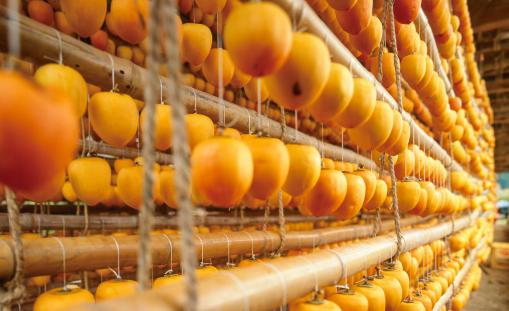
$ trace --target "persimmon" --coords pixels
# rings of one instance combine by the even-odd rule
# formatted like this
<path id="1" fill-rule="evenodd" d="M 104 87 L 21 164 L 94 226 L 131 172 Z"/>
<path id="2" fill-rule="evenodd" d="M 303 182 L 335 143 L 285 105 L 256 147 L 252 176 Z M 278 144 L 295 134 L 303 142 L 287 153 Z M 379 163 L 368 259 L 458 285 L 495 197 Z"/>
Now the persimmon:
<path id="1" fill-rule="evenodd" d="M 229 53 L 227 50 L 220 48 L 213 48 L 208 55 L 204 62 L 202 66 L 202 70 L 203 74 L 207 80 L 209 82 L 216 87 L 226 87 L 231 81 L 233 77 L 235 69 Z M 220 81 L 219 78 L 219 71 L 221 71 L 222 76 Z M 219 68 L 219 58 L 221 58 L 221 68 Z"/>
<path id="2" fill-rule="evenodd" d="M 351 173 L 344 173 L 347 183 L 347 192 L 345 198 L 339 207 L 332 215 L 341 220 L 345 220 L 350 219 L 356 215 L 360 210 L 364 203 L 366 192 L 366 185 L 362 177 L 355 175 Z"/>
<path id="3" fill-rule="evenodd" d="M 200 65 L 205 61 L 211 50 L 212 44 L 212 34 L 209 28 L 202 24 L 192 23 L 186 23 L 182 25 L 182 58 L 189 63 L 194 66 Z"/>
<path id="4" fill-rule="evenodd" d="M 405 300 L 400 303 L 394 310 L 397 311 L 424 311 L 426 310 L 423 304 L 418 301 L 414 301 L 413 299 L 411 300 Z"/>
<path id="5" fill-rule="evenodd" d="M 314 187 L 303 195 L 302 202 L 303 208 L 310 211 L 312 215 L 317 216 L 331 215 L 336 210 L 337 210 L 345 198 L 347 190 L 347 182 L 345 177 L 342 172 L 332 169 L 322 169 L 318 180 Z"/>
<path id="6" fill-rule="evenodd" d="M 402 297 L 406 298 L 408 296 L 410 289 L 410 282 L 408 274 L 401 268 L 396 266 L 390 267 L 384 267 L 383 272 L 384 275 L 386 276 L 395 278 L 400 283 L 402 290 Z M 401 264 L 402 263 L 396 262 L 397 265 L 397 263 Z"/>
<path id="7" fill-rule="evenodd" d="M 326 298 L 335 303 L 344 311 L 369 311 L 368 303 L 368 299 L 362 294 L 352 289 L 339 289 L 336 293 Z"/>
<path id="8" fill-rule="evenodd" d="M 284 10 L 275 4 L 266 2 L 249 2 L 235 7 L 229 14 L 223 30 L 225 46 L 230 53 L 235 66 L 240 68 L 244 72 L 254 77 L 261 77 L 272 74 L 279 70 L 286 61 L 290 53 L 292 42 L 292 28 L 290 19 Z"/>
<path id="9" fill-rule="evenodd" d="M 349 105 L 353 95 L 354 89 L 354 84 L 352 75 L 346 67 L 337 63 L 331 63 L 329 77 L 323 90 L 317 100 L 310 105 L 309 110 L 314 119 L 320 122 L 326 122 L 332 119 L 344 110 Z"/>
<path id="10" fill-rule="evenodd" d="M 194 113 L 192 114 L 186 114 L 185 119 L 187 128 L 188 138 L 188 142 L 191 150 L 193 150 L 200 142 L 208 139 L 214 136 L 215 130 L 214 124 L 212 120 L 208 116 L 201 114 Z"/>
<path id="11" fill-rule="evenodd" d="M 382 85 L 388 88 L 396 82 L 396 76 L 394 64 L 394 54 L 385 50 L 382 55 Z M 370 71 L 376 76 L 378 76 L 379 68 L 379 64 L 378 55 L 369 58 L 369 63 Z"/>
<path id="12" fill-rule="evenodd" d="M 107 0 L 101 0 L 77 1 L 71 0 L 60 0 L 60 4 L 62 11 L 73 30 L 81 37 L 88 37 L 100 30 L 105 20 L 107 11 Z"/>
<path id="13" fill-rule="evenodd" d="M 289 194 L 294 197 L 301 195 L 311 189 L 316 183 L 320 175 L 321 163 L 320 154 L 315 147 L 307 145 L 286 144 L 290 160 L 290 165 L 288 175 L 282 189 Z"/>
<path id="14" fill-rule="evenodd" d="M 83 303 L 95 303 L 94 296 L 87 290 L 79 288 L 66 289 L 60 288 L 54 288 L 44 293 L 37 297 L 34 304 L 33 309 L 35 311 L 44 311 L 48 310 L 57 311 L 62 311 L 72 309 Z"/>
<path id="15" fill-rule="evenodd" d="M 149 0 L 112 0 L 111 2 L 109 15 L 111 23 L 110 24 L 117 36 L 133 45 L 141 43 L 147 35 L 147 29 L 149 14 Z"/>
<path id="16" fill-rule="evenodd" d="M 370 19 L 367 27 L 362 30 L 357 34 L 350 36 L 350 41 L 356 49 L 367 55 L 371 55 L 375 49 L 379 47 L 382 36 L 382 24 L 377 16 L 372 15 Z"/>
<path id="17" fill-rule="evenodd" d="M 334 121 L 341 126 L 347 128 L 354 128 L 367 122 L 374 112 L 376 104 L 376 92 L 372 83 L 365 79 L 361 78 L 354 78 L 354 92 L 349 105 L 333 119 Z"/>
<path id="18" fill-rule="evenodd" d="M 408 146 L 408 144 L 410 137 L 410 126 L 408 122 L 403 120 L 402 125 L 402 132 L 395 144 L 385 151 L 389 154 L 394 155 L 399 154 L 405 150 Z"/>
<path id="19" fill-rule="evenodd" d="M 393 122 L 391 132 L 389 136 L 385 142 L 380 146 L 379 145 L 378 150 L 385 151 L 392 148 L 395 144 L 396 145 L 403 131 L 403 120 L 400 112 L 395 109 L 393 109 Z"/>
<path id="20" fill-rule="evenodd" d="M 69 165 L 68 170 L 69 180 L 78 198 L 84 202 L 91 206 L 95 205 L 102 201 L 106 195 L 106 191 L 111 183 L 111 169 L 107 161 L 101 158 L 93 157 L 81 158 L 73 160 Z"/>
<path id="21" fill-rule="evenodd" d="M 107 50 L 109 37 L 107 33 L 104 31 L 100 30 L 96 32 L 90 37 L 91 44 L 95 47 L 101 50 L 105 51 Z"/>
<path id="22" fill-rule="evenodd" d="M 253 160 L 249 147 L 242 141 L 227 137 L 212 137 L 197 145 L 193 150 L 191 158 L 191 170 L 193 189 L 206 200 L 212 204 L 219 207 L 230 207 L 238 204 L 251 187 L 254 169 Z"/>
<path id="23" fill-rule="evenodd" d="M 70 202 L 74 202 L 77 200 L 77 196 L 73 188 L 72 189 L 72 184 L 68 181 L 66 181 L 62 186 L 61 192 L 64 199 Z M 1 194 L 0 196 L 1 198 Z"/>
<path id="24" fill-rule="evenodd" d="M 164 151 L 168 149 L 172 146 L 172 116 L 171 118 L 172 109 L 170 105 L 160 104 L 155 104 L 155 114 L 154 143 L 154 147 L 158 150 Z M 146 109 L 143 109 L 140 116 L 140 120 L 141 132 L 144 133 L 144 127 L 146 116 Z"/>
<path id="25" fill-rule="evenodd" d="M 64 96 L 54 91 L 45 91 L 15 72 L 0 72 L 0 91 L 2 95 L 0 101 L 0 151 L 2 155 L 2 160 L 0 164 L 0 183 L 19 191 L 36 191 L 40 186 L 52 180 L 64 171 L 75 154 L 78 138 L 78 120 L 72 103 Z"/>
<path id="26" fill-rule="evenodd" d="M 21 191 L 21 196 L 26 199 L 36 202 L 55 201 L 60 201 L 62 197 L 61 194 L 61 189 L 65 181 L 65 170 L 59 173 L 51 180 L 45 183 L 40 185 L 36 190 L 28 191 Z"/>
<path id="27" fill-rule="evenodd" d="M 364 150 L 370 150 L 377 149 L 385 143 L 391 134 L 394 114 L 390 106 L 386 103 L 382 101 L 376 101 L 375 108 L 371 116 L 365 123 L 354 128 L 348 131 L 349 136 L 353 143 L 354 143 Z"/>
<path id="28" fill-rule="evenodd" d="M 314 35 L 309 33 L 294 33 L 290 52 L 285 62 L 278 71 L 268 76 L 264 77 L 265 84 L 272 100 L 285 108 L 297 110 L 313 103 L 319 96 L 325 87 L 329 76 L 331 63 L 330 59 L 330 55 L 326 45 L 321 39 Z"/>
<path id="29" fill-rule="evenodd" d="M 74 30 L 69 23 L 64 13 L 60 11 L 56 11 L 54 16 L 56 29 L 68 35 L 70 35 L 74 34 Z"/>
<path id="30" fill-rule="evenodd" d="M 394 16 L 397 21 L 404 24 L 408 24 L 414 22 L 418 15 L 419 11 L 421 7 L 421 0 L 396 0 L 394 3 Z"/>
<path id="31" fill-rule="evenodd" d="M 248 99 L 254 102 L 258 102 L 259 99 L 262 103 L 263 102 L 268 99 L 269 95 L 267 88 L 263 79 L 259 78 L 253 78 L 243 87 L 244 91 Z M 258 88 L 260 88 L 260 90 L 259 94 L 260 98 L 258 98 Z"/>
<path id="32" fill-rule="evenodd" d="M 138 128 L 139 117 L 135 102 L 129 95 L 110 92 L 100 92 L 93 95 L 88 106 L 88 114 L 90 122 L 94 130 L 102 140 L 111 145 L 118 147 L 122 147 L 128 144 L 135 136 Z"/>
<path id="33" fill-rule="evenodd" d="M 357 292 L 358 292 L 366 297 L 368 301 L 369 311 L 382 311 L 386 310 L 386 306 L 385 295 L 383 289 L 376 285 L 370 283 L 365 280 L 355 284 L 352 288 Z"/>
<path id="34" fill-rule="evenodd" d="M 54 14 L 51 5 L 44 1 L 40 0 L 33 0 L 28 3 L 27 7 L 28 15 L 33 19 L 39 22 L 48 26 L 53 26 L 54 22 Z"/>
<path id="35" fill-rule="evenodd" d="M 417 86 L 424 79 L 426 72 L 426 57 L 419 54 L 412 54 L 404 57 L 401 62 L 401 73 L 406 81 L 413 87 Z"/>
<path id="36" fill-rule="evenodd" d="M 402 300 L 403 291 L 401 285 L 398 280 L 390 276 L 386 276 L 382 273 L 379 275 L 375 275 L 371 281 L 369 282 L 380 287 L 384 291 L 386 307 L 387 310 L 394 310 L 398 307 Z"/>
<path id="37" fill-rule="evenodd" d="M 88 98 L 88 91 L 86 82 L 79 72 L 68 66 L 57 64 L 47 64 L 38 68 L 34 75 L 34 79 L 40 84 L 48 88 L 53 89 L 66 95 L 72 101 L 75 106 L 75 110 L 78 117 L 82 117 L 86 110 Z"/>
<path id="38" fill-rule="evenodd" d="M 338 10 L 348 10 L 350 9 L 356 4 L 357 0 L 327 0 L 328 3 L 333 9 Z"/>
<path id="39" fill-rule="evenodd" d="M 209 14 L 216 14 L 221 12 L 225 6 L 227 1 L 228 0 L 196 0 L 197 5 L 204 13 Z"/>
<path id="40" fill-rule="evenodd" d="M 363 207 L 367 210 L 375 210 L 380 207 L 381 207 L 386 198 L 388 193 L 388 189 L 387 184 L 382 180 L 377 178 L 375 192 L 371 199 L 369 201 L 365 201 Z"/>
<path id="41" fill-rule="evenodd" d="M 344 30 L 350 34 L 354 35 L 359 33 L 369 25 L 370 19 L 372 15 L 373 0 L 357 0 L 353 7 L 347 10 L 342 10 L 336 11 L 337 20 L 342 28 Z"/>
<path id="42" fill-rule="evenodd" d="M 124 279 L 113 279 L 100 283 L 96 290 L 95 297 L 97 301 L 99 301 L 122 297 L 133 295 L 137 290 L 138 283 L 136 281 Z"/>
<path id="43" fill-rule="evenodd" d="M 241 71 L 240 68 L 236 67 L 234 71 L 234 74 L 232 78 L 231 85 L 235 88 L 240 88 L 245 87 L 248 83 L 252 81 L 252 76 Z M 227 100 L 233 102 L 233 98 L 232 100 L 228 100 L 226 94 L 228 93 L 225 93 L 225 97 Z"/>
<path id="44" fill-rule="evenodd" d="M 287 148 L 281 140 L 275 138 L 244 135 L 243 140 L 250 149 L 254 165 L 253 180 L 249 192 L 253 197 L 262 200 L 267 200 L 279 190 L 283 185 L 287 178 L 290 165 L 290 160 Z"/>
<path id="45" fill-rule="evenodd" d="M 167 166 L 162 169 L 159 180 L 160 184 L 159 186 L 162 200 L 165 204 L 174 209 L 178 207 L 177 205 L 174 181 L 175 179 L 175 169 L 171 166 Z"/>
<path id="46" fill-rule="evenodd" d="M 402 212 L 406 212 L 412 210 L 417 205 L 421 191 L 419 190 L 421 189 L 418 183 L 414 181 L 398 181 L 396 186 L 397 192 L 399 210 Z"/>
<path id="47" fill-rule="evenodd" d="M 123 202 L 130 207 L 136 209 L 140 209 L 142 204 L 143 196 L 143 182 L 144 170 L 143 166 L 137 165 L 121 169 L 117 176 L 117 183 L 118 195 Z M 152 190 L 153 199 L 156 200 L 160 199 L 160 192 L 159 171 L 154 168 L 153 175 L 154 176 Z"/>

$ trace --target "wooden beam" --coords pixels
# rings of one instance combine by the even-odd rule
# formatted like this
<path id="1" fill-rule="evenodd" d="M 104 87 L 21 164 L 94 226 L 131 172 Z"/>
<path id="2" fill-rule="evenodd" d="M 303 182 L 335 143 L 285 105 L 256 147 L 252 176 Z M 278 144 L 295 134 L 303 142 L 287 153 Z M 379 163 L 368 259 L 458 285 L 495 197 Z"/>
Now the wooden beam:
<path id="1" fill-rule="evenodd" d="M 66 265 L 67 272 L 83 271 L 116 266 L 117 262 L 117 249 L 115 241 L 119 244 L 121 267 L 136 266 L 137 260 L 139 236 L 135 235 L 111 237 L 111 236 L 95 236 L 79 237 L 58 237 L 64 246 L 67 260 Z M 214 258 L 225 258 L 230 251 L 230 256 L 253 253 L 257 254 L 274 251 L 278 249 L 281 243 L 279 233 L 267 231 L 239 232 L 196 234 L 194 243 L 198 260 Z M 374 228 L 372 224 L 334 227 L 304 231 L 287 231 L 284 250 L 317 247 L 321 245 L 362 238 L 370 237 L 373 233 Z M 62 269 L 62 251 L 59 242 L 56 238 L 40 238 L 23 241 L 25 254 L 24 269 L 25 276 L 52 275 L 60 273 Z M 172 250 L 174 263 L 178 263 L 180 258 L 180 236 L 175 234 L 153 234 L 151 244 L 151 248 L 154 265 L 163 265 L 168 264 Z M 14 244 L 9 240 L 0 240 L 0 280 L 10 279 L 14 271 L 13 254 Z M 424 219 L 420 217 L 413 216 L 402 219 L 402 227 L 421 223 Z M 394 228 L 394 220 L 382 221 L 382 230 L 385 232 Z M 171 240 L 172 248 L 167 238 Z"/>

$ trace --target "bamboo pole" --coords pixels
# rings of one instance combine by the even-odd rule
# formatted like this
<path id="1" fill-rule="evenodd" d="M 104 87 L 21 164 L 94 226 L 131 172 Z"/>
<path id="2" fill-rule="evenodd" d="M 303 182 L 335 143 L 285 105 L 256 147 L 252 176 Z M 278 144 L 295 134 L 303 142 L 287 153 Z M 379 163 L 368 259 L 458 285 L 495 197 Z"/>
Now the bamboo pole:
<path id="1" fill-rule="evenodd" d="M 311 7 L 304 1 L 299 1 L 297 5 L 295 1 L 289 0 L 267 0 L 279 5 L 288 12 L 295 12 L 290 16 L 299 16 L 300 23 L 296 26 L 304 28 L 309 32 L 313 33 L 324 40 L 328 47 L 333 61 L 340 63 L 350 68 L 354 74 L 367 80 L 372 81 L 375 86 L 378 98 L 385 101 L 391 105 L 395 110 L 399 105 L 386 89 L 376 80 L 375 76 L 364 67 L 339 40 L 323 21 L 319 18 Z M 451 165 L 453 171 L 463 171 L 462 167 L 448 155 L 448 153 L 431 137 L 426 134 L 412 119 L 408 113 L 403 111 L 402 115 L 404 120 L 408 121 L 412 132 L 410 139 L 411 143 L 417 144 L 418 143 L 431 153 L 434 157 L 442 162 L 446 167 Z"/>
<path id="2" fill-rule="evenodd" d="M 111 88 L 111 73 L 114 66 L 116 84 L 120 91 L 138 99 L 143 99 L 143 86 L 147 78 L 147 70 L 127 60 L 113 56 L 65 34 L 61 34 L 61 46 L 64 64 L 77 69 L 83 76 L 87 82 L 107 88 Z M 59 53 L 59 42 L 55 29 L 44 25 L 24 16 L 20 16 L 19 22 L 21 41 L 21 55 L 30 57 L 38 64 L 48 63 L 52 58 L 57 60 Z M 376 169 L 376 165 L 373 161 L 350 150 L 327 143 L 323 143 L 319 140 L 287 126 L 284 137 L 280 123 L 261 115 L 260 123 L 264 125 L 263 129 L 270 137 L 280 137 L 284 142 L 311 145 L 323 151 L 324 156 L 338 160 L 357 163 L 367 168 Z M 210 117 L 217 123 L 220 108 L 219 98 L 183 85 L 183 100 L 189 111 L 194 111 L 195 107 L 197 111 Z M 225 101 L 226 106 L 225 113 L 227 123 L 235 121 L 234 127 L 243 132 L 248 132 L 249 126 L 256 118 L 256 112 Z M 7 19 L 7 8 L 0 6 L 0 37 L 5 38 L 8 24 L 13 22 Z M 167 97 L 167 78 L 160 77 L 163 90 L 163 96 Z M 4 52 L 7 47 L 6 40 L 0 40 L 0 47 Z"/>
<path id="3" fill-rule="evenodd" d="M 123 147 L 121 148 L 108 145 L 102 142 L 98 142 L 90 138 L 83 140 L 79 140 L 78 146 L 79 150 L 87 152 L 100 154 L 104 154 L 117 157 L 126 158 L 135 158 L 141 155 L 141 151 L 135 148 Z M 155 152 L 155 161 L 160 164 L 164 165 L 173 163 L 172 155 L 165 153 L 159 152 Z"/>
<path id="4" fill-rule="evenodd" d="M 200 280 L 198 287 L 198 291 L 200 299 L 198 310 L 272 310 L 286 304 L 311 292 L 316 286 L 320 287 L 331 286 L 347 275 L 352 275 L 391 257 L 396 253 L 396 243 L 394 233 L 370 239 L 329 250 L 321 250 L 305 255 L 280 258 L 245 267 L 240 267 L 222 271 Z M 78 310 L 114 311 L 119 310 L 125 311 L 142 309 L 159 310 L 184 310 L 183 287 L 178 283 L 128 297 L 117 299 L 94 305 L 84 306 Z M 447 222 L 428 228 L 412 229 L 403 231 L 404 242 L 402 252 L 407 251 L 444 237 L 454 232 L 462 229 L 472 224 L 468 217 L 463 217 L 453 223 Z"/>
<path id="5" fill-rule="evenodd" d="M 90 229 L 107 230 L 134 229 L 138 229 L 138 217 L 133 215 L 131 216 L 115 216 L 93 215 L 89 216 L 87 221 L 83 215 L 55 215 L 45 214 L 24 213 L 20 214 L 20 224 L 24 230 L 55 229 L 82 229 L 86 226 Z M 242 225 L 246 226 L 262 224 L 266 222 L 271 224 L 278 223 L 278 216 L 272 216 L 267 217 L 247 214 L 244 219 L 237 218 L 226 215 L 213 215 L 205 214 L 202 216 L 196 214 L 194 223 L 198 226 L 231 226 Z M 327 216 L 321 217 L 301 216 L 303 215 L 285 215 L 285 219 L 286 223 L 305 222 L 331 221 L 336 218 Z M 158 216 L 154 218 L 154 226 L 157 228 L 177 227 L 177 220 L 174 214 L 171 216 Z M 0 213 L 0 230 L 7 230 L 9 227 L 7 213 Z"/>
<path id="6" fill-rule="evenodd" d="M 444 306 L 445 306 L 454 293 L 454 289 L 459 287 L 461 283 L 472 267 L 476 261 L 476 256 L 480 249 L 485 245 L 486 241 L 484 238 L 479 244 L 469 255 L 469 256 L 461 270 L 459 271 L 451 285 L 447 290 L 439 299 L 433 307 L 433 311 L 438 311 Z"/>
<path id="7" fill-rule="evenodd" d="M 281 241 L 279 234 L 272 232 L 256 231 L 244 232 L 240 231 L 223 233 L 196 234 L 195 245 L 198 259 L 225 258 L 228 254 L 228 248 L 231 255 L 272 252 L 278 249 Z M 65 237 L 59 238 L 65 248 L 66 256 L 66 268 L 67 272 L 91 270 L 117 265 L 117 250 L 115 242 L 111 236 L 96 235 L 84 237 Z M 355 225 L 340 227 L 335 227 L 305 231 L 293 231 L 286 233 L 285 250 L 315 247 L 326 244 L 368 237 L 372 235 L 374 229 L 371 225 Z M 63 264 L 60 243 L 54 238 L 41 238 L 39 239 L 24 239 L 24 245 L 26 256 L 24 270 L 26 276 L 33 276 L 61 273 Z M 121 251 L 120 261 L 122 266 L 135 266 L 138 249 L 138 236 L 115 236 Z M 152 241 L 152 253 L 154 265 L 167 265 L 170 257 L 170 249 L 168 239 L 161 234 L 154 234 Z M 12 252 L 13 248 L 11 241 L 0 241 L 0 280 L 9 278 L 13 272 Z M 180 256 L 180 240 L 178 235 L 167 235 L 172 241 L 173 262 L 179 262 Z M 410 217 L 402 220 L 402 226 L 408 226 L 423 222 L 421 217 Z M 394 226 L 392 221 L 384 221 L 381 226 L 383 231 L 391 230 Z"/>

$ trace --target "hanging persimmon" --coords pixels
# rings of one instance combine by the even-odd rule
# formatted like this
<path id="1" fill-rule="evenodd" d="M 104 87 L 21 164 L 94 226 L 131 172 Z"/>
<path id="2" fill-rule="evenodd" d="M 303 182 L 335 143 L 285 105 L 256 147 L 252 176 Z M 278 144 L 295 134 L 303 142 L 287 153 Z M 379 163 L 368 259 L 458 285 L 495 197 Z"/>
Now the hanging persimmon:
<path id="1" fill-rule="evenodd" d="M 235 66 L 240 68 L 244 72 L 254 77 L 262 77 L 276 72 L 282 67 L 290 53 L 292 42 L 292 31 L 290 19 L 284 10 L 275 4 L 266 2 L 249 2 L 234 7 L 234 8 L 227 17 L 224 29 L 224 38 L 225 46 L 230 53 Z"/>
<path id="2" fill-rule="evenodd" d="M 85 1 L 65 0 L 60 0 L 60 7 L 69 24 L 78 35 L 85 38 L 90 36 L 100 30 L 105 20 L 107 11 L 107 0 L 89 0 Z"/>
<path id="3" fill-rule="evenodd" d="M 55 91 L 45 91 L 16 73 L 3 71 L 0 75 L 0 91 L 2 95 L 0 101 L 0 150 L 2 157 L 0 164 L 0 183 L 19 191 L 35 191 L 42 185 L 52 180 L 62 173 L 75 155 L 78 139 L 78 121 L 73 105 L 68 98 Z"/>

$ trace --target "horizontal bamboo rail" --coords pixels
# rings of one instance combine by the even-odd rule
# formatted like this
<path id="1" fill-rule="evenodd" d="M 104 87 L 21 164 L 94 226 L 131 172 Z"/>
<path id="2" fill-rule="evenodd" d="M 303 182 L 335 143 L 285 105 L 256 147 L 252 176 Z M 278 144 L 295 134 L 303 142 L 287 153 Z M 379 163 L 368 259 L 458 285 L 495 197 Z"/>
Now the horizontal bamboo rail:
<path id="1" fill-rule="evenodd" d="M 396 239 L 394 233 L 362 241 L 330 250 L 321 250 L 305 255 L 280 258 L 266 262 L 244 267 L 229 269 L 202 279 L 198 283 L 199 310 L 272 310 L 288 303 L 311 292 L 316 286 L 320 287 L 331 286 L 344 277 L 364 270 L 395 255 L 396 251 Z M 119 310 L 126 311 L 143 309 L 158 310 L 185 310 L 185 304 L 184 286 L 180 283 L 155 289 L 128 297 L 117 299 L 94 305 L 83 306 L 80 310 L 112 311 Z M 407 230 L 402 231 L 404 240 L 402 251 L 407 251 L 426 244 L 469 226 L 472 220 L 468 217 L 463 217 L 455 221 L 454 225 L 450 222 L 442 223 L 432 227 Z"/>
<path id="2" fill-rule="evenodd" d="M 123 147 L 122 148 L 111 146 L 107 144 L 102 142 L 98 142 L 90 138 L 86 138 L 85 140 L 80 140 L 78 144 L 79 151 L 81 151 L 99 154 L 104 154 L 116 157 L 123 158 L 135 158 L 141 156 L 141 151 L 135 148 Z M 164 165 L 173 163 L 172 156 L 173 155 L 165 153 L 159 152 L 155 152 L 155 161 L 160 164 L 164 164 Z"/>
<path id="3" fill-rule="evenodd" d="M 331 54 L 333 60 L 350 68 L 355 75 L 366 79 L 373 82 L 376 88 L 378 98 L 384 100 L 394 108 L 398 107 L 398 104 L 390 94 L 376 79 L 352 54 L 340 41 L 322 20 L 318 17 L 314 11 L 305 1 L 279 0 L 267 0 L 277 4 L 284 8 L 287 12 L 293 12 L 292 16 L 299 16 L 298 20 L 299 22 L 298 27 L 301 27 L 323 39 L 327 45 Z M 453 171 L 461 171 L 462 167 L 450 157 L 446 151 L 431 137 L 426 134 L 413 120 L 409 113 L 403 112 L 403 118 L 409 122 L 413 134 L 410 136 L 413 143 L 418 144 L 430 151 L 431 155 L 442 162 L 447 168 L 450 164 Z"/>
<path id="4" fill-rule="evenodd" d="M 229 249 L 230 256 L 253 253 L 257 254 L 271 252 L 279 248 L 281 241 L 279 234 L 272 232 L 257 231 L 245 232 L 236 232 L 201 234 L 196 234 L 195 243 L 197 257 L 199 260 L 206 259 L 227 257 Z M 115 242 L 111 236 L 96 236 L 59 238 L 65 247 L 67 272 L 90 270 L 117 265 L 117 250 Z M 374 233 L 374 225 L 369 225 L 356 225 L 319 229 L 308 231 L 291 231 L 286 234 L 285 250 L 316 247 L 320 245 L 368 237 Z M 24 240 L 24 250 L 25 254 L 24 271 L 25 276 L 32 276 L 61 273 L 63 265 L 61 246 L 55 238 L 36 239 Z M 120 248 L 120 266 L 136 266 L 137 262 L 138 242 L 139 236 L 115 236 Z M 153 265 L 164 265 L 169 263 L 170 253 L 169 240 L 161 234 L 154 234 L 151 241 Z M 10 279 L 14 268 L 13 255 L 13 244 L 9 241 L 0 241 L 0 280 Z M 172 254 L 174 262 L 179 262 L 180 254 L 180 240 L 178 235 L 167 235 L 172 241 Z M 423 221 L 419 216 L 402 219 L 402 226 L 414 225 Z M 382 221 L 382 231 L 387 231 L 394 228 L 394 221 Z"/>
<path id="5" fill-rule="evenodd" d="M 476 256 L 479 250 L 485 245 L 486 241 L 484 238 L 475 249 L 471 251 L 467 260 L 462 268 L 458 273 L 455 278 L 453 282 L 444 295 L 441 296 L 433 308 L 433 311 L 438 311 L 444 306 L 445 306 L 452 296 L 453 296 L 455 288 L 459 288 L 460 284 L 471 269 L 474 264 L 476 260 Z"/>
<path id="6" fill-rule="evenodd" d="M 135 98 L 142 99 L 147 75 L 147 70 L 127 60 L 110 55 L 72 37 L 61 33 L 61 49 L 64 63 L 78 70 L 88 82 L 106 88 L 111 88 L 112 84 L 111 73 L 114 68 L 116 87 L 123 93 L 129 94 Z M 183 86 L 183 100 L 189 111 L 197 111 L 210 117 L 217 122 L 224 103 L 226 123 L 235 123 L 231 126 L 243 132 L 247 133 L 257 116 L 256 112 L 239 106 L 187 86 Z M 32 59 L 38 64 L 48 63 L 52 59 L 58 59 L 60 48 L 57 30 L 39 23 L 25 16 L 19 16 L 19 27 L 21 46 L 21 55 Z M 284 142 L 311 145 L 322 151 L 325 157 L 357 163 L 367 168 L 376 169 L 376 165 L 373 161 L 350 150 L 327 143 L 323 143 L 319 140 L 289 127 L 284 132 L 280 123 L 261 115 L 260 121 L 266 134 L 272 137 L 280 137 Z M 7 20 L 7 8 L 0 6 L 0 37 L 7 38 L 7 24 L 15 22 Z M 163 97 L 167 97 L 167 78 L 161 76 L 161 82 L 163 89 Z M 0 40 L 0 47 L 3 51 L 7 50 L 7 40 Z"/>
<path id="7" fill-rule="evenodd" d="M 103 230 L 136 229 L 138 228 L 139 217 L 135 215 L 125 216 L 115 216 L 93 215 L 88 216 L 88 221 L 84 215 L 58 215 L 26 213 L 20 214 L 20 224 L 23 230 L 56 229 L 77 229 L 81 230 L 85 228 Z M 232 212 L 230 216 L 226 215 L 210 215 L 207 213 L 202 215 L 195 215 L 194 224 L 197 226 L 236 226 L 240 225 L 247 226 L 261 224 L 266 222 L 270 224 L 278 223 L 278 216 L 270 216 L 266 217 L 246 214 L 244 218 L 234 217 Z M 331 221 L 336 219 L 328 216 L 316 217 L 297 215 L 285 215 L 285 223 L 308 222 Z M 177 226 L 177 217 L 168 215 L 169 216 L 158 216 L 154 217 L 154 228 L 168 228 Z M 9 230 L 8 216 L 6 213 L 0 213 L 0 230 Z"/>

